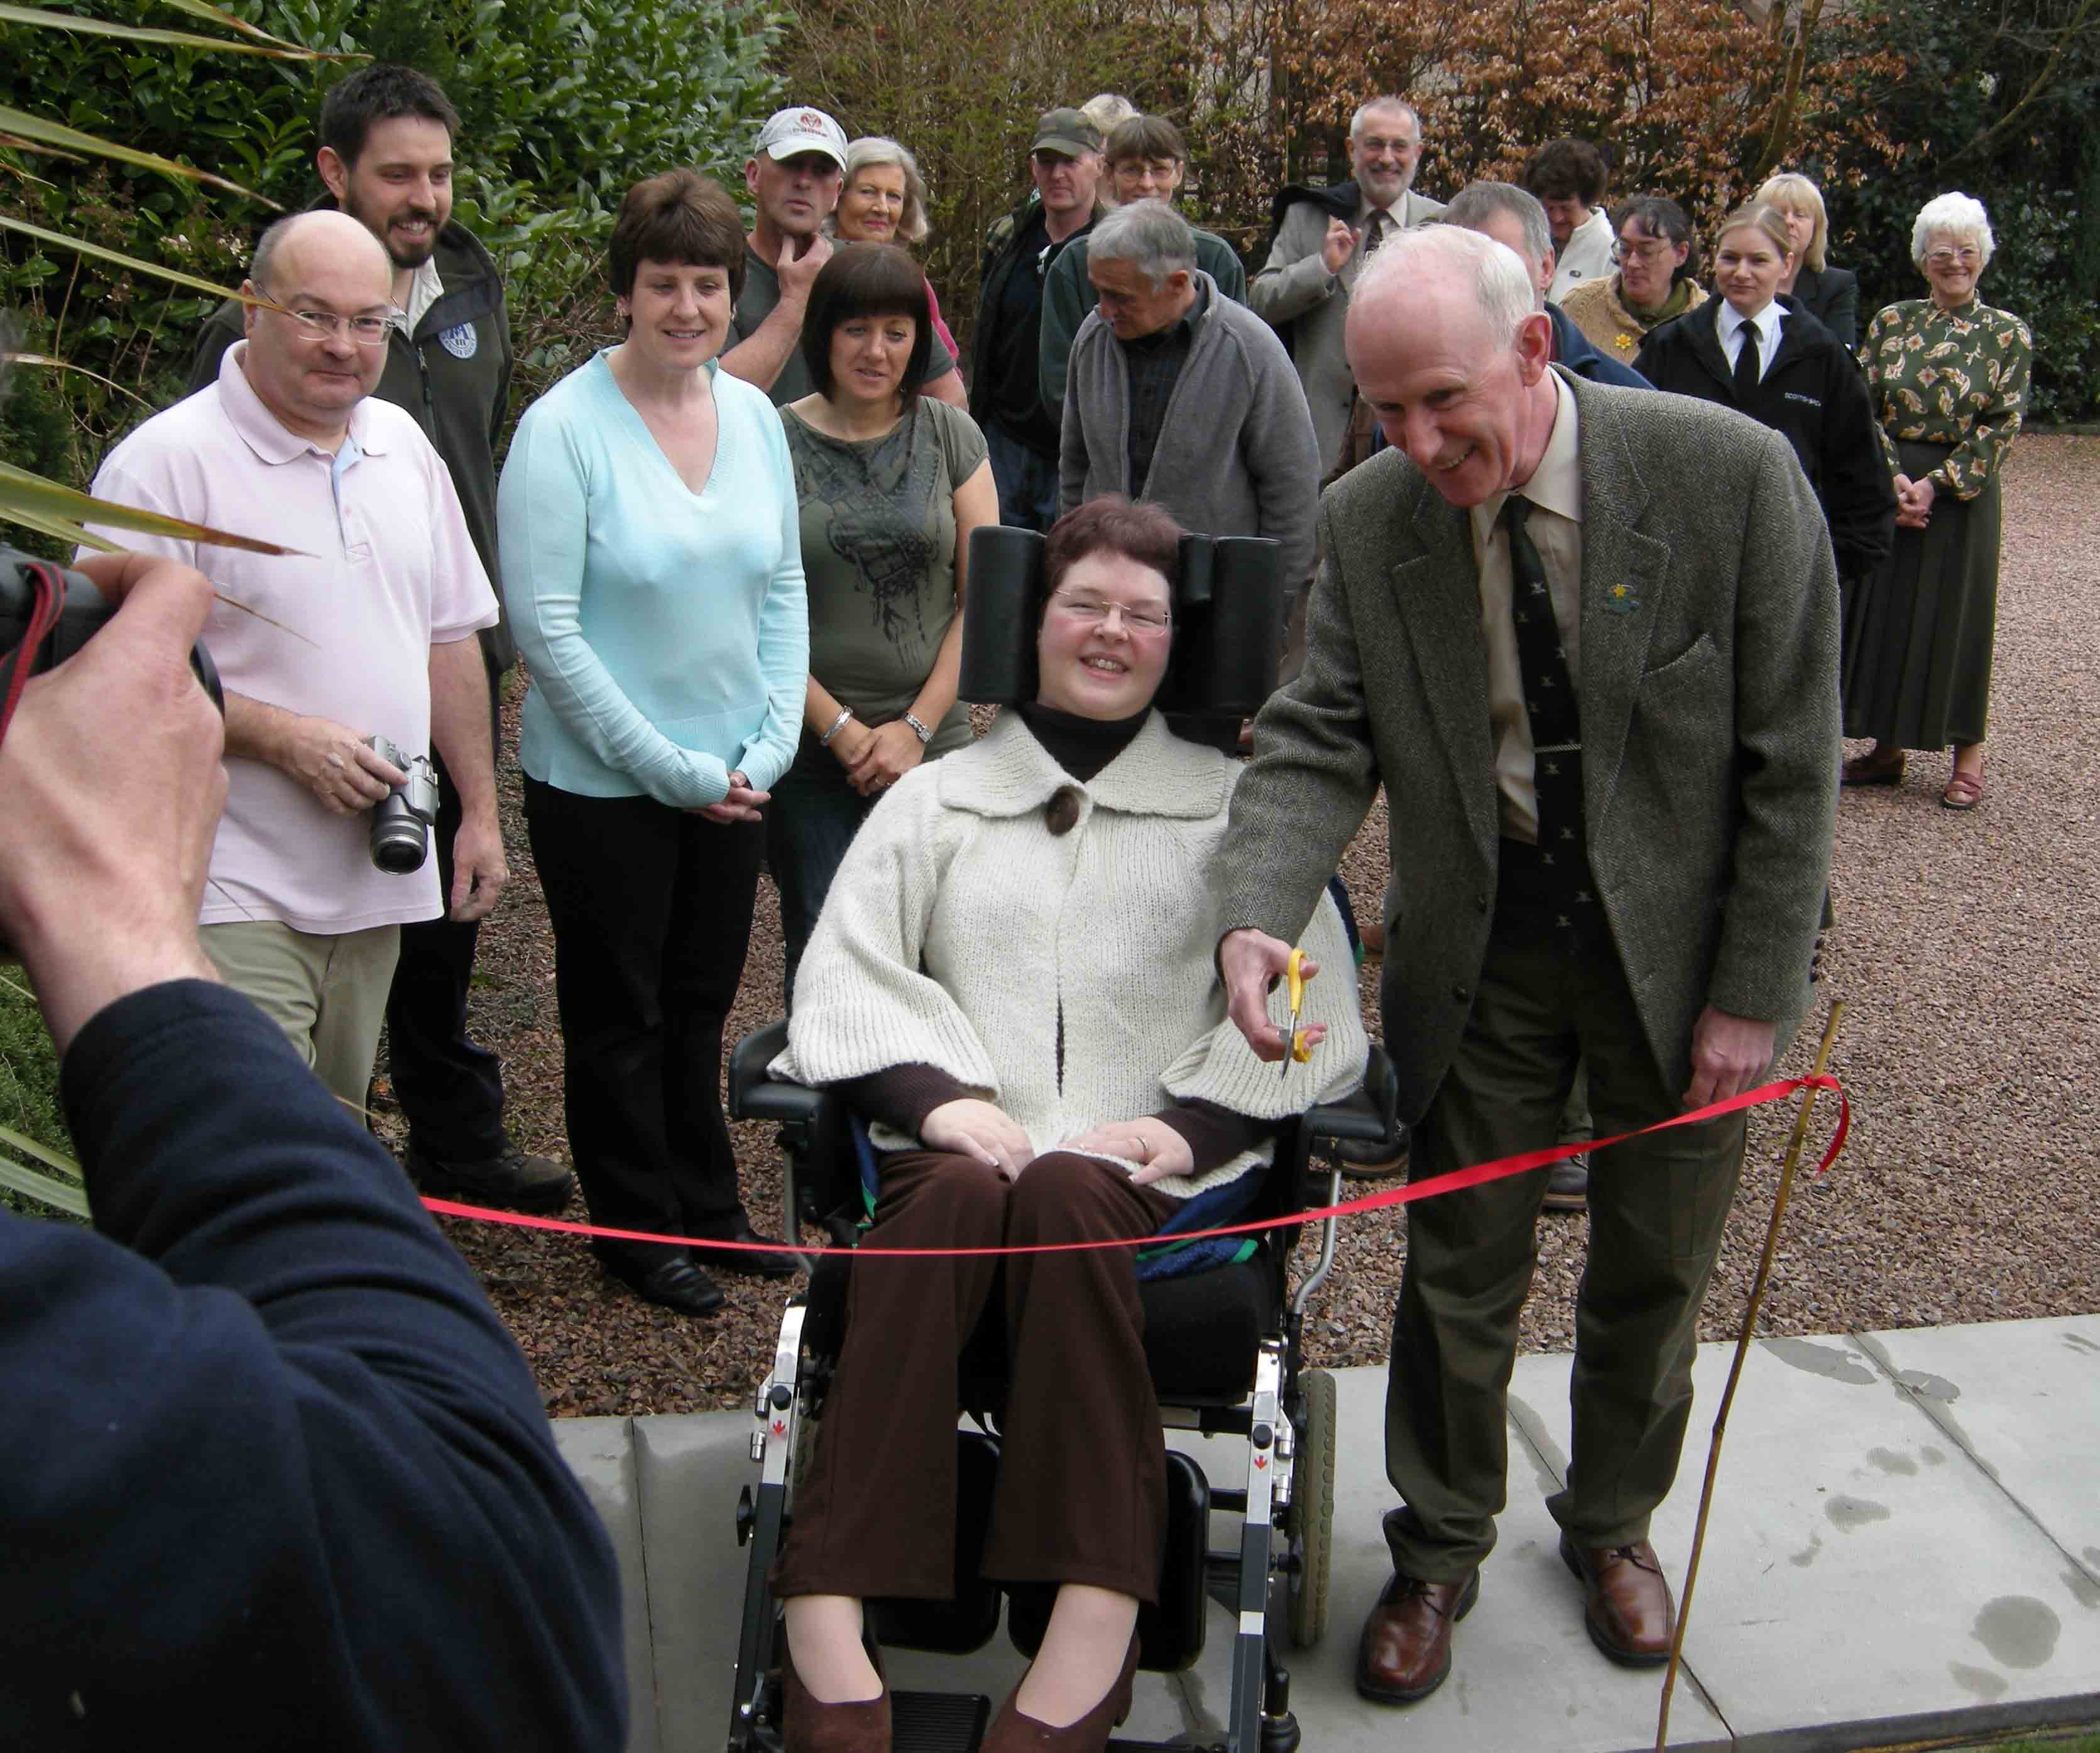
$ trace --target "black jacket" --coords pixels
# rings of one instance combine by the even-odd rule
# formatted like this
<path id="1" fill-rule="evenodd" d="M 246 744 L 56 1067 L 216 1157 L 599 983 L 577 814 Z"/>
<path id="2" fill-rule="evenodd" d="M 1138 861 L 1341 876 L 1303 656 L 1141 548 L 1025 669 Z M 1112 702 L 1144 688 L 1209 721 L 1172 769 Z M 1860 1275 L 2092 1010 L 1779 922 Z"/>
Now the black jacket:
<path id="1" fill-rule="evenodd" d="M 1039 205 L 1039 197 L 1032 192 L 1028 200 L 987 227 L 985 251 L 981 262 L 979 301 L 973 345 L 969 382 L 969 412 L 982 429 L 990 420 L 993 391 L 993 356 L 1008 340 L 995 333 L 997 325 L 994 319 L 1008 280 L 1021 259 L 1021 240 L 1027 233 Z M 1066 244 L 1090 233 L 1102 211 L 1097 204 L 1087 224 L 1060 242 L 1052 244 L 1041 266 L 1044 275 Z M 1054 444 L 1048 456 L 1053 465 L 1057 459 Z"/>
<path id="2" fill-rule="evenodd" d="M 1860 578 L 1869 575 L 1891 549 L 1896 504 L 1864 378 L 1846 348 L 1789 296 L 1779 301 L 1788 314 L 1781 329 L 1780 346 L 1746 407 L 1737 401 L 1732 371 L 1718 337 L 1718 319 L 1726 301 L 1717 297 L 1651 332 L 1635 360 L 1635 368 L 1657 388 L 1732 407 L 1787 438 L 1824 509 L 1841 578 Z"/>
<path id="3" fill-rule="evenodd" d="M 1804 266 L 1797 275 L 1792 299 L 1823 324 L 1847 350 L 1856 349 L 1859 342 L 1859 285 L 1857 276 L 1851 271 L 1828 266 L 1820 271 Z"/>
<path id="4" fill-rule="evenodd" d="M 410 337 L 396 329 L 390 333 L 386 365 L 375 394 L 414 415 L 448 467 L 473 541 L 501 606 L 504 598 L 497 563 L 495 447 L 505 420 L 514 359 L 501 280 L 495 263 L 479 240 L 457 222 L 448 222 L 440 232 L 435 259 L 445 289 Z M 208 319 L 198 339 L 188 390 L 193 394 L 217 380 L 223 353 L 244 334 L 244 306 L 229 300 Z M 506 614 L 479 636 L 492 675 L 501 675 L 515 663 L 516 652 Z"/>
<path id="5" fill-rule="evenodd" d="M 110 1004 L 85 1025 L 64 1058 L 60 1093 L 86 1178 L 96 1228 L 0 1215 L 0 1746 L 56 1753 L 147 1744 L 345 1753 L 482 1748 L 617 1753 L 627 1726 L 619 1579 L 607 1533 L 556 1447 L 532 1376 L 470 1270 L 440 1233 L 387 1153 L 334 1100 L 254 1003 L 218 984 L 188 980 L 150 987 Z"/>

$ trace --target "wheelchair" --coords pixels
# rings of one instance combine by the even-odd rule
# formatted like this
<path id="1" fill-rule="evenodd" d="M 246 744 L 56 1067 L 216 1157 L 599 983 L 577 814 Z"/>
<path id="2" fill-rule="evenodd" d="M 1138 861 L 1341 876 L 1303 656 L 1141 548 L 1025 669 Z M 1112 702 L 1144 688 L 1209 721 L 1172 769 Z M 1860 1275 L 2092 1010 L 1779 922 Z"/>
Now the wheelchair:
<path id="1" fill-rule="evenodd" d="M 1336 1443 L 1336 1389 L 1332 1376 L 1302 1363 L 1303 1312 L 1333 1267 L 1336 1220 L 1321 1220 L 1314 1263 L 1292 1293 L 1287 1270 L 1303 1225 L 1263 1231 L 1246 1256 L 1181 1275 L 1140 1280 L 1145 1353 L 1166 1429 L 1239 1439 L 1231 1477 L 1214 1486 L 1194 1457 L 1168 1449 L 1167 1525 L 1157 1605 L 1140 1611 L 1140 1669 L 1185 1672 L 1202 1658 L 1213 1598 L 1233 1617 L 1225 1753 L 1291 1753 L 1299 1742 L 1283 1650 L 1316 1644 L 1326 1620 Z M 728 1730 L 729 1753 L 776 1753 L 781 1744 L 784 1635 L 770 1583 L 844 1341 L 849 1255 L 826 1255 L 784 1313 L 771 1366 L 757 1392 L 751 1456 L 760 1473 L 736 1505 L 736 1537 L 749 1551 Z M 1048 1622 L 1054 1586 L 1000 1586 L 975 1574 L 996 1469 L 1005 1390 L 1003 1319 L 996 1294 L 960 1360 L 957 1572 L 952 1601 L 869 1600 L 867 1627 L 876 1645 L 964 1655 L 985 1646 L 1005 1619 L 1011 1642 L 1032 1658 Z M 1185 538 L 1176 657 L 1158 703 L 1214 722 L 1265 699 L 1280 643 L 1282 596 L 1273 542 Z M 728 1081 L 730 1117 L 776 1123 L 786 1164 L 783 1229 L 791 1247 L 809 1233 L 849 1250 L 865 1209 L 858 1147 L 844 1103 L 830 1092 L 770 1079 L 766 1069 L 788 1045 L 784 1020 L 746 1037 L 732 1050 Z M 996 527 L 973 533 L 962 694 L 1001 704 L 1031 698 L 1042 537 Z M 1360 1089 L 1286 1125 L 1247 1218 L 1286 1218 L 1340 1197 L 1339 1143 L 1393 1139 L 1394 1076 L 1381 1049 L 1373 1046 Z M 897 1753 L 976 1753 L 993 1706 L 982 1694 L 892 1692 Z M 1213 1547 L 1212 1515 L 1225 1517 L 1232 1537 Z"/>

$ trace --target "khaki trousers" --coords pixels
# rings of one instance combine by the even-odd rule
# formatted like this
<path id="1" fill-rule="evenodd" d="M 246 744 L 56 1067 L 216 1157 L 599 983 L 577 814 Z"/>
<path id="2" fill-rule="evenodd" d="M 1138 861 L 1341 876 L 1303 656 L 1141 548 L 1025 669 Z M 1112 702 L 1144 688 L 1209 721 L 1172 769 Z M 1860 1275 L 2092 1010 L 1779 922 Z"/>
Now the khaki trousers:
<path id="1" fill-rule="evenodd" d="M 362 1116 L 399 945 L 399 927 L 393 924 L 329 936 L 303 932 L 280 922 L 263 920 L 205 925 L 199 930 L 201 944 L 226 983 L 253 999 L 283 1031 L 331 1092 Z"/>
<path id="2" fill-rule="evenodd" d="M 1740 1115 L 1612 1146 L 1590 1160 L 1589 1249 L 1577 1302 L 1571 1464 L 1567 1487 L 1548 1499 L 1551 1513 L 1582 1546 L 1616 1546 L 1647 1537 L 1650 1514 L 1671 1487 L 1690 1411 L 1695 1327 L 1739 1175 L 1746 1130 Z M 1387 1539 L 1402 1575 L 1433 1582 L 1458 1581 L 1489 1554 L 1507 1494 L 1506 1399 L 1523 1305 L 1536 1262 L 1535 1227 L 1549 1170 L 1541 1170 L 1410 1205 L 1408 1254 L 1395 1319 L 1386 1424 L 1388 1472 L 1404 1504 L 1386 1517 Z M 1472 1163 L 1554 1143 L 1578 1062 L 1586 1061 L 1597 1137 L 1627 1132 L 1679 1112 L 1681 1090 L 1664 1087 L 1608 931 L 1578 938 L 1560 927 L 1551 895 L 1506 845 L 1495 918 L 1470 1019 L 1452 1067 L 1413 1137 L 1410 1178 L 1424 1179 Z"/>

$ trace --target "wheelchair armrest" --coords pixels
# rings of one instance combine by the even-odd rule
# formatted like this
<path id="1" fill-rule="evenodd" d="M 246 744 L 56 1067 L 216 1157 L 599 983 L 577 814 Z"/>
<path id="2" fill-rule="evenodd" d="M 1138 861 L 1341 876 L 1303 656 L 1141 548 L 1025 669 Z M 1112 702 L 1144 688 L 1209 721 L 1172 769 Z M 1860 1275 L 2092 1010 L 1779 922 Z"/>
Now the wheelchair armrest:
<path id="1" fill-rule="evenodd" d="M 1322 1141 L 1393 1142 L 1396 1131 L 1396 1078 L 1389 1059 L 1382 1046 L 1374 1043 L 1369 1049 L 1363 1081 L 1358 1090 L 1339 1102 L 1317 1106 L 1307 1112 L 1303 1121 L 1304 1132 L 1314 1153 Z"/>
<path id="2" fill-rule="evenodd" d="M 788 1024 L 783 1018 L 739 1039 L 730 1053 L 728 1081 L 728 1111 L 733 1120 L 773 1121 L 786 1125 L 813 1125 L 823 1117 L 835 1099 L 827 1091 L 770 1077 L 767 1067 L 787 1046 Z"/>

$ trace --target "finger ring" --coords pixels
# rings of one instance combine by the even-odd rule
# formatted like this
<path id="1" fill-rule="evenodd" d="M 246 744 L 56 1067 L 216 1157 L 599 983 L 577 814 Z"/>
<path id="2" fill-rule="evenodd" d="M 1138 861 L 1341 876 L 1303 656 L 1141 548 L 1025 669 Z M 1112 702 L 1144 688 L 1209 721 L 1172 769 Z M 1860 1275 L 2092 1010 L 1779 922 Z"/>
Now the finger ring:
<path id="1" fill-rule="evenodd" d="M 339 769 L 344 765 L 342 758 L 339 753 L 330 752 L 326 758 L 326 764 L 331 768 Z"/>

